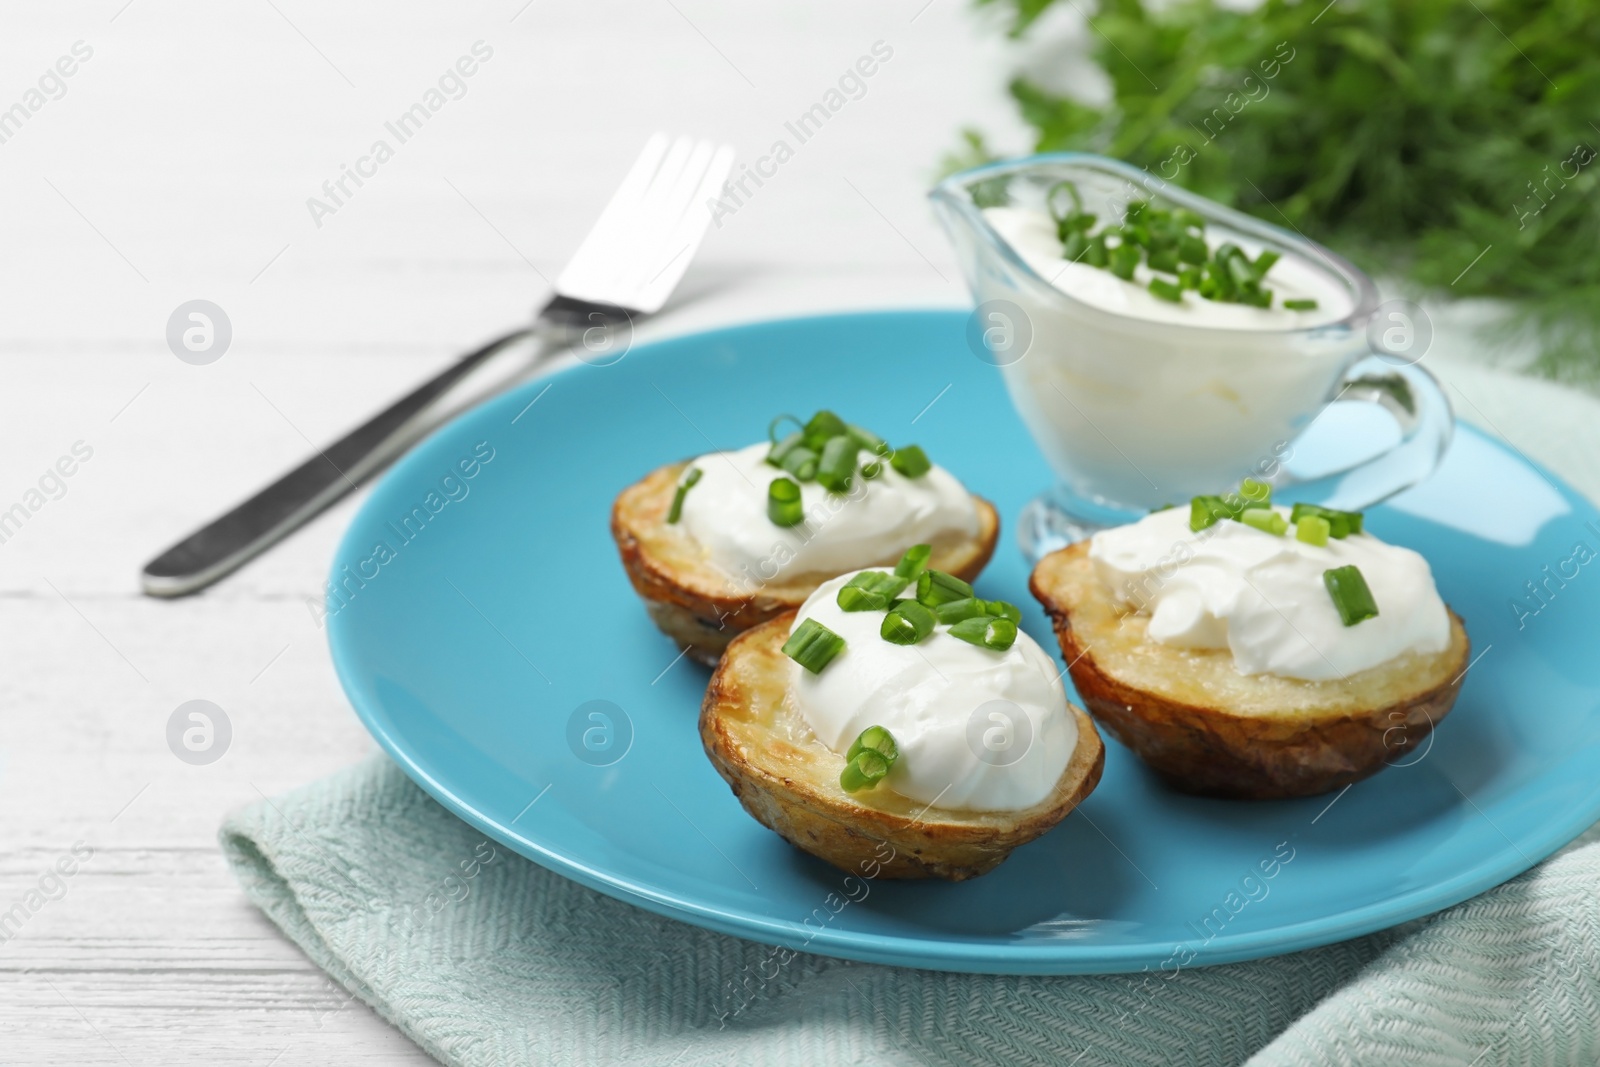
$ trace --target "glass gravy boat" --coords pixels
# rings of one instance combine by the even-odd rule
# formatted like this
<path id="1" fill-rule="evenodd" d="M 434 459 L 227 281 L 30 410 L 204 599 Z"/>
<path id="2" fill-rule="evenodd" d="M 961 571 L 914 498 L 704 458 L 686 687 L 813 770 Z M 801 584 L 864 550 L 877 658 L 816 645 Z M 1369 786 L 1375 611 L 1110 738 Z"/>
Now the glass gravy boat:
<path id="1" fill-rule="evenodd" d="M 1419 366 L 1417 309 L 1402 302 L 1380 305 L 1375 283 L 1346 260 L 1306 239 L 1193 194 L 1138 168 L 1093 155 L 1062 152 L 997 163 L 952 175 L 930 193 L 978 305 L 968 331 L 975 352 L 1000 369 L 1014 406 L 1060 481 L 1026 508 L 1019 525 L 1023 549 L 1031 558 L 1196 494 L 1228 492 L 1249 476 L 1292 491 L 1290 498 L 1353 510 L 1371 505 L 1430 476 L 1448 447 L 1454 426 L 1450 404 L 1433 376 Z M 1121 223 L 1126 204 L 1139 199 L 1200 214 L 1212 245 L 1231 240 L 1253 257 L 1268 248 L 1303 275 L 1310 270 L 1342 303 L 1338 318 L 1250 329 L 1160 320 L 1108 309 L 1041 275 L 1038 256 L 1026 257 L 993 224 L 1007 208 L 1045 212 L 1049 191 L 1068 180 L 1101 223 Z M 1331 404 L 1356 401 L 1381 405 L 1401 431 L 1394 447 L 1306 472 L 1292 463 L 1300 436 Z"/>

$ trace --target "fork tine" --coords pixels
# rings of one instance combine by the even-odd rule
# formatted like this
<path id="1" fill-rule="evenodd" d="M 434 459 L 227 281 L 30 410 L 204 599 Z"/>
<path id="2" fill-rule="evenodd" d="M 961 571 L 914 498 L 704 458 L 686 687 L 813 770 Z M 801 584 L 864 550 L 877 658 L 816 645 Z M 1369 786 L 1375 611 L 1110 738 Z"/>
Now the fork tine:
<path id="1" fill-rule="evenodd" d="M 625 307 L 645 314 L 659 309 L 680 279 L 711 218 L 703 207 L 725 180 L 733 159 L 733 149 L 683 137 L 669 140 L 664 133 L 652 137 L 596 223 L 558 279 L 555 287 L 562 296 Z"/>
<path id="2" fill-rule="evenodd" d="M 677 190 L 681 208 L 676 218 L 665 228 L 655 258 L 663 265 L 656 272 L 643 277 L 639 299 L 660 306 L 671 293 L 685 272 L 710 222 L 711 214 L 706 205 L 718 195 L 731 169 L 735 153 L 731 146 L 716 147 L 710 141 L 702 142 L 704 165 Z"/>
<path id="3" fill-rule="evenodd" d="M 647 193 L 635 226 L 636 234 L 635 254 L 625 262 L 626 286 L 630 291 L 641 292 L 675 259 L 683 244 L 672 244 L 685 214 L 694 210 L 693 195 L 712 156 L 713 148 L 709 142 L 695 142 L 683 137 L 675 147 L 673 154 L 683 153 L 682 165 L 674 170 L 664 165 Z"/>

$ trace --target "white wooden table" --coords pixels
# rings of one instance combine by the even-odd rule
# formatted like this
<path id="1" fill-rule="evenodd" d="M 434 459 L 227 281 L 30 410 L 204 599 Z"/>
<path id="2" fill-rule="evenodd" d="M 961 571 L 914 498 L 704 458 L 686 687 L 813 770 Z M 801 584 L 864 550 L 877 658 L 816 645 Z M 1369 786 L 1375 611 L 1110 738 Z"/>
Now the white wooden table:
<path id="1" fill-rule="evenodd" d="M 94 852 L 0 944 L 0 1063 L 167 1064 L 428 1062 L 421 1052 L 323 977 L 246 902 L 215 847 L 225 812 L 347 766 L 374 748 L 345 702 L 304 599 L 317 593 L 335 541 L 359 500 L 353 500 L 200 598 L 160 603 L 137 594 L 141 562 L 475 342 L 528 316 L 649 133 L 661 129 L 728 139 L 752 163 L 880 40 L 893 55 L 708 241 L 657 332 L 829 306 L 961 302 L 965 294 L 922 195 L 961 124 L 978 123 L 1025 143 L 1006 103 L 1000 34 L 981 32 L 962 0 L 804 0 L 756 5 L 694 0 L 311 5 L 299 0 L 101 0 L 0 13 L 0 110 L 36 99 L 38 110 L 0 125 L 0 369 L 0 507 L 39 502 L 0 548 L 0 914 L 39 887 L 40 876 L 80 841 Z M 222 306 L 233 326 L 231 348 L 210 366 L 184 364 L 166 346 L 166 321 L 178 304 L 201 297 Z M 219 762 L 191 767 L 168 750 L 165 724 L 178 704 L 199 697 L 225 709 L 234 737 Z M 403 145 L 385 130 L 479 42 L 492 53 Z M 306 204 L 384 138 L 395 153 L 316 221 Z M 93 453 L 51 494 L 26 495 L 75 443 Z M 81 40 L 72 74 L 26 95 Z"/>
<path id="2" fill-rule="evenodd" d="M 0 110 L 21 102 L 28 115 L 0 121 L 0 311 L 0 512 L 23 505 L 0 551 L 0 1063 L 169 1064 L 427 1062 L 421 1052 L 327 980 L 247 904 L 216 849 L 215 830 L 227 811 L 351 764 L 374 747 L 344 701 L 305 599 L 315 594 L 354 499 L 206 595 L 170 603 L 138 595 L 140 563 L 463 349 L 528 314 L 650 131 L 665 129 L 727 138 L 752 162 L 879 40 L 893 57 L 710 238 L 656 334 L 804 309 L 964 302 L 958 275 L 922 197 L 959 125 L 979 124 L 1013 147 L 1027 143 L 1002 95 L 1009 57 L 960 0 L 803 0 L 755 5 L 693 0 L 312 5 L 300 0 L 98 0 L 0 13 Z M 226 355 L 206 367 L 180 362 L 164 340 L 169 314 L 195 297 L 221 305 L 234 329 Z M 224 708 L 234 735 L 224 757 L 190 766 L 168 750 L 167 721 L 179 703 L 201 697 Z M 492 52 L 404 145 L 384 131 L 479 42 Z M 370 175 L 315 220 L 306 200 L 358 164 Z M 359 163 L 386 136 L 395 154 L 380 165 Z M 1560 465 L 1557 444 L 1522 443 Z M 22 921 L 2 918 L 20 900 Z"/>

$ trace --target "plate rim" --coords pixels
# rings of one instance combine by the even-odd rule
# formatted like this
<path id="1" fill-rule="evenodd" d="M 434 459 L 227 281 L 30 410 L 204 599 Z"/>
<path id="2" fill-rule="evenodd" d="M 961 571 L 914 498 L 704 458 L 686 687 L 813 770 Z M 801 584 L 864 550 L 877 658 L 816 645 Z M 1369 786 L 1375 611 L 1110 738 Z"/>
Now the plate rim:
<path id="1" fill-rule="evenodd" d="M 580 859 L 545 846 L 490 817 L 414 758 L 409 746 L 387 730 L 381 708 L 369 707 L 361 688 L 341 613 L 326 617 L 329 650 L 340 686 L 364 727 L 408 777 L 451 813 L 539 866 L 604 894 L 660 915 L 748 941 L 863 962 L 960 973 L 1028 975 L 1109 974 L 1148 970 L 1172 950 L 1191 941 L 1086 946 L 1068 940 L 1007 944 L 995 940 L 969 941 L 805 927 L 800 923 L 707 903 L 594 868 Z M 1547 859 L 1600 820 L 1600 775 L 1583 803 L 1568 805 L 1566 817 L 1551 820 L 1520 845 L 1507 839 L 1507 847 L 1451 877 L 1380 902 L 1264 930 L 1220 934 L 1207 942 L 1180 971 L 1287 954 L 1351 939 L 1446 909 L 1517 877 Z M 564 376 L 584 372 L 582 365 L 563 361 L 494 398 L 458 414 L 435 428 L 376 481 L 339 539 L 329 568 L 330 578 L 365 550 L 355 540 L 385 488 L 398 485 L 435 458 L 430 451 L 447 430 L 513 410 L 531 394 Z M 749 334 L 803 325 L 828 326 L 862 320 L 943 318 L 955 325 L 970 313 L 962 309 L 912 307 L 856 310 L 749 320 L 655 339 L 629 350 L 629 358 L 658 358 L 657 351 L 686 343 L 718 344 Z M 1455 432 L 1475 436 L 1555 487 L 1567 501 L 1600 514 L 1600 509 L 1556 474 L 1492 435 L 1458 419 Z"/>

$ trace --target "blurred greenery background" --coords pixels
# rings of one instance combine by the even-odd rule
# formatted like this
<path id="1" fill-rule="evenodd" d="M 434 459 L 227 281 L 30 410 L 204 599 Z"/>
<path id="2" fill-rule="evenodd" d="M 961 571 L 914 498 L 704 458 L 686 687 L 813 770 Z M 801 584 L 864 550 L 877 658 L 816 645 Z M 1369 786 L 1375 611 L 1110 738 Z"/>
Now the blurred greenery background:
<path id="1" fill-rule="evenodd" d="M 1011 36 L 1034 45 L 1071 23 L 1086 23 L 1083 39 L 1110 90 L 1092 94 L 1062 88 L 1037 67 L 1017 75 L 1008 87 L 1040 150 L 1083 150 L 1124 159 L 1166 179 L 1327 244 L 1381 277 L 1401 280 L 1418 295 L 1507 299 L 1507 313 L 1495 320 L 1500 343 L 1531 339 L 1537 354 L 1531 370 L 1592 388 L 1600 383 L 1600 209 L 1595 194 L 1600 148 L 1600 5 L 1590 0 L 1270 0 L 1251 10 L 1223 7 L 1211 0 L 975 0 L 982 7 L 998 9 Z M 992 157 L 980 131 L 968 130 L 946 166 L 957 169 Z"/>

